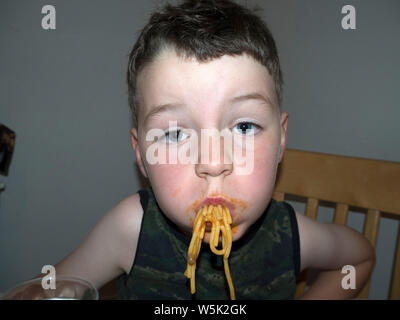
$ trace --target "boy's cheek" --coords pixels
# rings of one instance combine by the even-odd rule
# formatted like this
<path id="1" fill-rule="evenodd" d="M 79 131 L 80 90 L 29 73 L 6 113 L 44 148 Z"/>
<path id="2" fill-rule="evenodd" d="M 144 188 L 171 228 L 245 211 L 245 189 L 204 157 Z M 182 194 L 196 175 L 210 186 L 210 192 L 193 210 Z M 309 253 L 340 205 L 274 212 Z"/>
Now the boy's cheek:
<path id="1" fill-rule="evenodd" d="M 255 157 L 254 162 L 254 172 L 252 178 L 254 188 L 258 190 L 262 190 L 269 193 L 274 187 L 277 168 L 277 158 L 273 155 L 268 155 L 270 156 Z"/>
<path id="2" fill-rule="evenodd" d="M 179 194 L 181 189 L 184 185 L 186 180 L 188 168 L 186 166 L 175 164 L 158 164 L 156 165 L 150 165 L 150 170 L 151 174 L 150 181 L 152 185 L 157 186 L 164 189 L 170 197 L 175 197 Z"/>
<path id="3" fill-rule="evenodd" d="M 150 181 L 153 189 L 157 195 L 157 200 L 164 211 L 169 217 L 177 217 L 180 213 L 184 212 L 187 205 L 186 201 L 193 198 L 199 191 L 199 186 L 197 183 L 193 183 L 193 179 L 189 178 L 193 176 L 193 168 L 187 165 L 169 164 L 165 164 L 163 165 L 151 165 L 151 176 Z M 178 220 L 183 222 L 183 216 L 180 216 Z"/>

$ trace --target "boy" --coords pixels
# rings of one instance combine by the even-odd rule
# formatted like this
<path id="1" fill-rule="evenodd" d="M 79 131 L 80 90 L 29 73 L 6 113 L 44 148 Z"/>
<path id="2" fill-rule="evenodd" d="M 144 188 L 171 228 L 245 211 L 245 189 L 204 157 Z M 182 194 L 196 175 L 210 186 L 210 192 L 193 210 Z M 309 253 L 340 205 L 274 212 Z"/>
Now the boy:
<path id="1" fill-rule="evenodd" d="M 56 266 L 57 273 L 77 276 L 89 280 L 98 288 L 119 275 L 119 298 L 136 299 L 229 299 L 229 291 L 225 280 L 222 257 L 212 254 L 204 244 L 197 259 L 196 280 L 196 293 L 192 296 L 184 273 L 188 259 L 188 249 L 196 215 L 205 206 L 218 204 L 229 209 L 232 220 L 232 249 L 229 259 L 230 269 L 237 299 L 290 299 L 294 297 L 296 279 L 303 269 L 312 268 L 323 270 L 314 284 L 302 298 L 307 299 L 337 299 L 354 298 L 368 279 L 374 266 L 374 249 L 362 235 L 345 226 L 319 223 L 296 212 L 286 203 L 279 203 L 271 199 L 275 183 L 277 167 L 284 154 L 289 114 L 280 111 L 283 81 L 274 40 L 262 20 L 248 10 L 232 1 L 199 1 L 187 1 L 175 6 L 168 5 L 160 12 L 153 14 L 138 39 L 130 55 L 128 71 L 129 101 L 133 114 L 132 143 L 140 170 L 150 181 L 151 188 L 139 192 L 121 201 L 98 223 L 79 247 Z M 341 286 L 343 275 L 340 271 L 345 264 L 356 268 L 356 289 L 344 290 Z M 203 142 L 210 139 L 200 134 L 203 129 L 209 132 L 229 132 L 232 144 L 218 138 L 204 147 Z M 239 155 L 243 151 L 251 156 L 244 159 L 249 170 L 240 173 Z M 212 224 L 206 223 L 203 242 L 209 244 Z M 182 161 L 187 150 L 191 154 L 190 163 Z M 232 154 L 231 146 L 241 152 Z M 174 161 L 173 154 L 181 155 Z M 215 152 L 221 157 L 215 160 Z"/>

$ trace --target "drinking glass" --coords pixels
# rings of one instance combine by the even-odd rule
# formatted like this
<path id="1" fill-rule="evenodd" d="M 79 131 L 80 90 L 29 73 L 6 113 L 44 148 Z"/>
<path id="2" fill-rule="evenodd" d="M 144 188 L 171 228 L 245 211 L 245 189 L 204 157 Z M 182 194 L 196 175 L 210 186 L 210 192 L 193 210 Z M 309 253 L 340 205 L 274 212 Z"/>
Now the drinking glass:
<path id="1" fill-rule="evenodd" d="M 55 282 L 55 289 L 50 289 L 52 288 L 45 289 L 46 285 L 42 285 L 42 278 L 36 278 L 22 283 L 14 287 L 6 292 L 1 299 L 6 300 L 98 300 L 99 296 L 98 291 L 89 281 L 75 277 L 60 276 L 56 276 L 54 280 Z"/>

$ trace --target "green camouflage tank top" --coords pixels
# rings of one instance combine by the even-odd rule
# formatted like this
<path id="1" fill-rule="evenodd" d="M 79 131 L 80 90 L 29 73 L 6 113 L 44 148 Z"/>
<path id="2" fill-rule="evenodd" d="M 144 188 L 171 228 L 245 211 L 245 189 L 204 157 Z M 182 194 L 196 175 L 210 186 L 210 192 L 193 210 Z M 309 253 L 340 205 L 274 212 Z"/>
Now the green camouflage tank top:
<path id="1" fill-rule="evenodd" d="M 135 257 L 129 274 L 122 274 L 118 280 L 118 299 L 125 299 L 229 299 L 229 290 L 225 276 L 222 256 L 218 256 L 212 253 L 207 243 L 203 244 L 197 261 L 196 274 L 196 293 L 192 296 L 190 292 L 190 282 L 184 274 L 187 264 L 187 252 L 191 238 L 182 234 L 172 222 L 163 214 L 156 201 L 151 188 L 139 191 L 140 199 L 144 213 Z M 272 199 L 264 213 L 243 237 L 233 243 L 229 261 L 230 271 L 236 294 L 236 299 L 293 299 L 300 267 L 300 259 L 299 236 L 297 222 L 293 208 L 287 202 L 278 202 Z"/>

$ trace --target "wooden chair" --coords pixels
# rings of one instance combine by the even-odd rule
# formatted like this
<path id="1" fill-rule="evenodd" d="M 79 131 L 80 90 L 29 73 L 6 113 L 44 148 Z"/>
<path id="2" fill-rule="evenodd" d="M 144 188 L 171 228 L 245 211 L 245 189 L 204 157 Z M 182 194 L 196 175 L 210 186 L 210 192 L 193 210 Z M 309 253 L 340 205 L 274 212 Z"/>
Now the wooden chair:
<path id="1" fill-rule="evenodd" d="M 305 215 L 316 220 L 320 201 L 325 201 L 336 204 L 336 208 L 333 223 L 346 224 L 349 206 L 367 209 L 363 234 L 375 248 L 377 239 L 380 219 L 382 213 L 389 213 L 391 218 L 400 219 L 400 163 L 341 156 L 287 149 L 278 171 L 277 183 L 273 197 L 279 201 L 285 200 L 285 194 L 307 198 Z M 400 299 L 400 226 L 397 238 L 397 245 L 392 275 L 389 299 Z M 307 269 L 302 274 L 301 281 L 297 284 L 296 298 L 301 297 L 306 287 Z M 370 280 L 360 293 L 358 298 L 368 298 Z"/>

